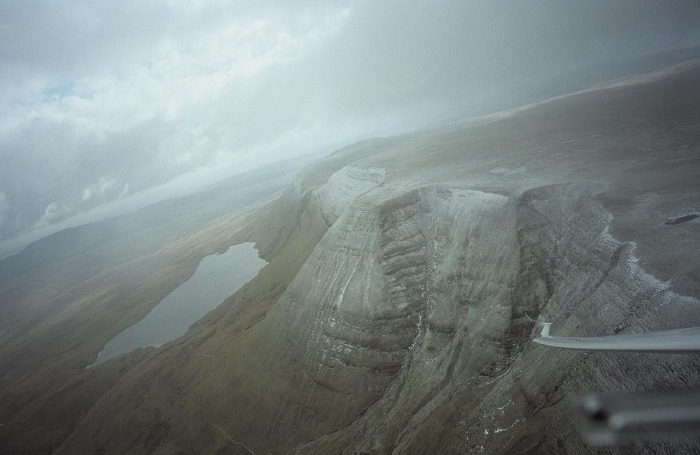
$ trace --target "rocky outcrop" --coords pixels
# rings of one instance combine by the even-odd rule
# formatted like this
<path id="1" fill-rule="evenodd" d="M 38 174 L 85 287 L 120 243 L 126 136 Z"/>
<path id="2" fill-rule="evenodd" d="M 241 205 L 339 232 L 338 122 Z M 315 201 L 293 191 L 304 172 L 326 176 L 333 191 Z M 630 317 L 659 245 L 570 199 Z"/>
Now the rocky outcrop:
<path id="1" fill-rule="evenodd" d="M 575 397 L 583 391 L 613 386 L 636 390 L 659 388 L 659 377 L 640 374 L 650 363 L 666 373 L 661 381 L 683 387 L 696 385 L 691 372 L 699 365 L 695 359 L 585 354 L 551 351 L 527 344 L 539 318 L 554 322 L 559 334 L 605 334 L 659 327 L 659 308 L 665 308 L 664 323 L 681 325 L 689 319 L 700 321 L 699 301 L 677 295 L 638 267 L 631 244 L 617 242 L 607 233 L 611 217 L 585 186 L 556 185 L 529 190 L 516 198 L 459 189 L 435 187 L 422 188 L 371 206 L 367 200 L 352 207 L 329 232 L 310 259 L 309 264 L 339 264 L 335 256 L 353 260 L 330 273 L 336 281 L 321 278 L 314 284 L 304 278 L 320 276 L 303 268 L 291 288 L 298 284 L 315 290 L 305 295 L 317 312 L 301 319 L 314 321 L 305 352 L 306 381 L 361 400 L 363 412 L 339 430 L 296 448 L 299 453 L 412 453 L 417 452 L 500 453 L 505 446 L 517 451 L 586 451 L 586 447 L 574 431 L 570 410 Z M 365 246 L 349 253 L 337 239 L 349 239 L 348 231 L 365 240 L 350 244 Z M 560 434 L 554 442 L 548 434 Z"/>

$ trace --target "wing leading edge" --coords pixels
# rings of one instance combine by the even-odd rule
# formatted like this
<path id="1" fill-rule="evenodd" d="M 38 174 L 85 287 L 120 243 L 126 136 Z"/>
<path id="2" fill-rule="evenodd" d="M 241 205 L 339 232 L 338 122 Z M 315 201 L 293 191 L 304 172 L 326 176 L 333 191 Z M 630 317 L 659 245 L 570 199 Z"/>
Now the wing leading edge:
<path id="1" fill-rule="evenodd" d="M 543 345 L 569 349 L 604 351 L 625 351 L 659 353 L 700 353 L 700 327 L 651 332 L 636 334 L 630 334 L 590 337 L 558 337 L 549 335 L 550 323 L 545 323 L 540 337 L 534 338 L 533 341 Z"/>

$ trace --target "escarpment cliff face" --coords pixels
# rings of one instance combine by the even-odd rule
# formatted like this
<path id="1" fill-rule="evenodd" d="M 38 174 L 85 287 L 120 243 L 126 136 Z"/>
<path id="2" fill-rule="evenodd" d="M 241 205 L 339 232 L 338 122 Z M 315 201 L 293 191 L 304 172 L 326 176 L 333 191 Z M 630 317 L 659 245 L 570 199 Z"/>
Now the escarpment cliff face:
<path id="1" fill-rule="evenodd" d="M 650 356 L 614 354 L 585 354 L 547 350 L 527 345 L 539 318 L 554 322 L 559 333 L 609 334 L 665 326 L 681 327 L 700 319 L 697 299 L 680 296 L 637 266 L 630 243 L 618 243 L 608 232 L 611 216 L 583 185 L 551 185 L 525 191 L 515 198 L 458 189 L 424 188 L 380 205 L 379 209 L 362 211 L 381 218 L 375 236 L 383 239 L 376 248 L 365 250 L 366 262 L 382 264 L 377 274 L 385 289 L 380 302 L 365 308 L 362 289 L 340 283 L 342 299 L 327 301 L 317 316 L 313 333 L 321 332 L 321 339 L 307 338 L 315 353 L 307 368 L 307 379 L 325 387 L 373 403 L 347 426 L 297 448 L 300 453 L 455 453 L 588 452 L 588 448 L 577 435 L 570 414 L 573 397 L 591 389 L 642 390 L 697 386 L 692 374 L 700 361 L 682 356 Z M 350 389 L 335 377 L 377 378 L 377 382 Z M 370 363 L 348 363 L 347 359 L 374 358 L 381 367 L 375 370 Z M 388 376 L 381 355 L 396 352 Z M 382 314 L 371 316 L 379 308 L 387 308 L 393 316 L 391 323 Z M 371 333 L 357 337 L 358 325 Z M 369 337 L 374 343 L 371 348 L 361 342 Z M 348 284 L 358 279 L 346 274 Z M 650 369 L 658 374 L 644 374 Z"/>
<path id="2" fill-rule="evenodd" d="M 56 440 L 57 453 L 593 453 L 576 431 L 570 410 L 577 396 L 590 391 L 663 390 L 699 387 L 697 356 L 570 352 L 531 344 L 542 320 L 551 321 L 556 335 L 597 335 L 700 326 L 700 221 L 693 219 L 676 225 L 666 224 L 667 214 L 684 207 L 700 209 L 700 92 L 700 69 L 693 64 L 637 83 L 578 94 L 473 126 L 463 125 L 359 143 L 343 149 L 302 171 L 293 185 L 269 204 L 230 221 L 236 230 L 223 237 L 230 242 L 255 241 L 262 257 L 269 262 L 259 275 L 195 325 L 183 337 L 163 347 L 120 357 L 82 374 L 55 396 L 67 402 L 88 390 L 94 391 L 69 436 Z M 692 441 L 655 441 L 634 447 L 652 453 L 682 453 L 697 449 Z M 196 237 L 197 245 L 204 243 L 211 228 Z M 229 221 L 223 218 L 216 223 L 218 233 Z"/>

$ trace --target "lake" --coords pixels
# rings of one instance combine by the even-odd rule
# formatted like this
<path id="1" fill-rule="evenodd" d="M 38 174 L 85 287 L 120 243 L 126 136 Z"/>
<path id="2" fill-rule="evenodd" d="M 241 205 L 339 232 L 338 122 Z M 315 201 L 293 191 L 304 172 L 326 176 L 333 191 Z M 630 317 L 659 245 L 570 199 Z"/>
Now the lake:
<path id="1" fill-rule="evenodd" d="M 258 274 L 267 261 L 259 258 L 253 243 L 243 243 L 230 247 L 225 253 L 206 256 L 200 263 L 194 274 L 159 303 L 142 320 L 123 331 L 107 343 L 95 362 L 87 368 L 96 366 L 118 355 L 143 347 L 151 346 L 158 347 L 183 335 L 191 325 L 217 306 Z"/>

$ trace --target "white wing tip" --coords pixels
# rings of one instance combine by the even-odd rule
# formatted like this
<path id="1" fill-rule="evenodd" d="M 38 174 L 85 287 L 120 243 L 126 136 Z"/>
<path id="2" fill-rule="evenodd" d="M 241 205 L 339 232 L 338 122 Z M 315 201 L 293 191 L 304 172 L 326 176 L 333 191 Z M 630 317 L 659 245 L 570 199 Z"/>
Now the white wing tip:
<path id="1" fill-rule="evenodd" d="M 543 323 L 543 327 L 541 332 L 541 336 L 544 337 L 548 337 L 550 336 L 549 331 L 550 333 L 550 326 L 553 324 L 549 323 L 545 323 L 547 322 Z"/>

